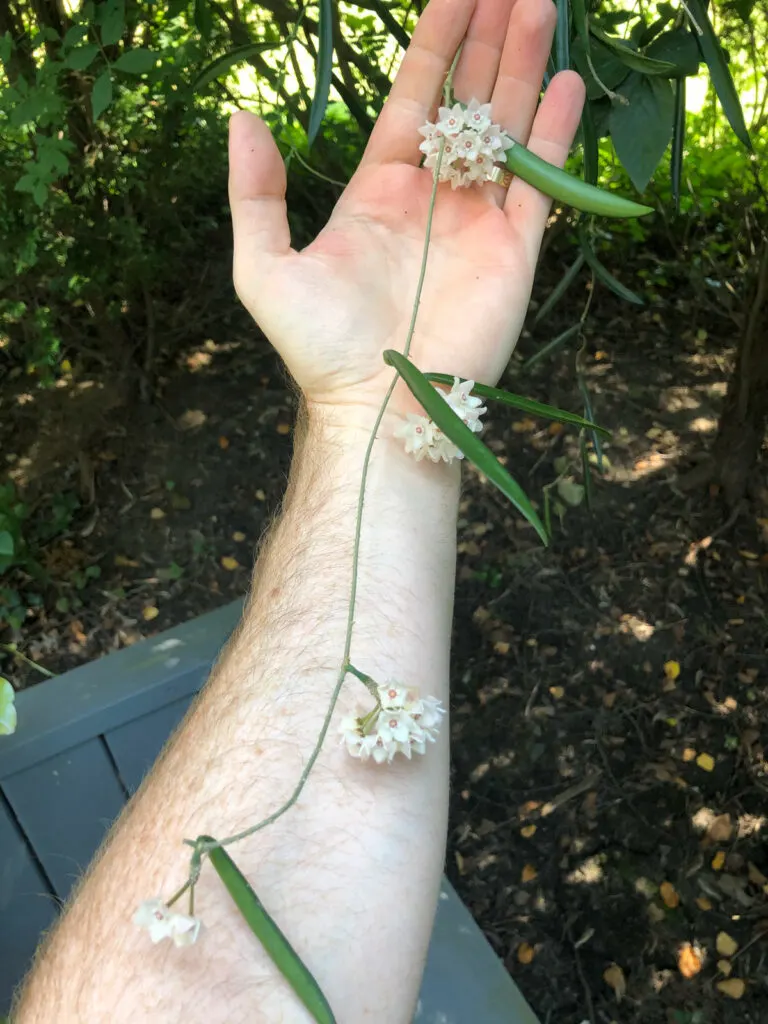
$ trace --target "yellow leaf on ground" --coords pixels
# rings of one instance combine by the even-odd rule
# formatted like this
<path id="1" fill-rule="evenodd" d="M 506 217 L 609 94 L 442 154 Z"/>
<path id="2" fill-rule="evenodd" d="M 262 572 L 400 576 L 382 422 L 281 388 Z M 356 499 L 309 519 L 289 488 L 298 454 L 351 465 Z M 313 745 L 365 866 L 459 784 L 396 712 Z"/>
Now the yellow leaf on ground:
<path id="1" fill-rule="evenodd" d="M 530 824 L 521 828 L 520 833 L 524 838 L 531 838 L 535 833 L 538 827 L 534 824 Z"/>
<path id="2" fill-rule="evenodd" d="M 688 747 L 683 750 L 682 755 L 682 760 L 685 762 L 689 762 L 695 759 L 696 755 L 695 749 Z"/>
<path id="3" fill-rule="evenodd" d="M 665 662 L 664 671 L 666 678 L 672 681 L 676 680 L 679 677 L 681 669 L 679 662 L 672 660 Z"/>
<path id="4" fill-rule="evenodd" d="M 234 557 L 228 556 L 223 556 L 220 561 L 223 568 L 228 571 L 233 571 L 240 567 L 240 563 Z"/>
<path id="5" fill-rule="evenodd" d="M 676 908 L 680 902 L 680 897 L 672 883 L 668 881 L 665 881 L 661 883 L 659 890 L 662 899 L 666 906 L 672 909 Z"/>
<path id="6" fill-rule="evenodd" d="M 159 615 L 159 611 L 157 607 L 151 605 L 145 607 L 142 612 L 142 615 L 145 621 L 151 621 Z"/>
<path id="7" fill-rule="evenodd" d="M 718 851 L 714 856 L 711 862 L 711 866 L 713 870 L 718 871 L 722 870 L 725 863 L 726 856 L 723 851 Z"/>
<path id="8" fill-rule="evenodd" d="M 718 971 L 726 977 L 729 977 L 732 971 L 732 965 L 730 961 L 726 959 L 721 959 L 717 961 L 717 967 Z"/>
<path id="9" fill-rule="evenodd" d="M 119 554 L 114 556 L 114 565 L 117 567 L 131 567 L 135 568 L 139 567 L 139 562 L 135 560 Z"/>
<path id="10" fill-rule="evenodd" d="M 513 423 L 512 428 L 513 432 L 518 433 L 523 433 L 532 431 L 537 428 L 537 422 L 529 418 L 524 418 Z"/>
<path id="11" fill-rule="evenodd" d="M 742 979 L 734 978 L 729 978 L 717 983 L 717 987 L 718 991 L 731 998 L 737 1000 L 743 997 L 746 987 L 745 983 Z"/>
<path id="12" fill-rule="evenodd" d="M 182 430 L 189 430 L 197 428 L 201 426 L 206 422 L 207 418 L 206 414 L 201 410 L 188 410 L 179 417 L 177 421 L 177 426 Z"/>
<path id="13" fill-rule="evenodd" d="M 696 764 L 703 770 L 709 772 L 713 771 L 715 764 L 714 758 L 709 753 L 700 753 L 696 759 Z"/>
<path id="14" fill-rule="evenodd" d="M 517 953 L 517 959 L 522 964 L 530 964 L 535 956 L 535 948 L 528 943 L 524 942 L 518 946 Z"/>
<path id="15" fill-rule="evenodd" d="M 257 500 L 262 501 L 266 501 L 266 496 L 265 492 L 261 489 L 257 489 L 255 492 L 255 496 Z"/>
<path id="16" fill-rule="evenodd" d="M 563 687 L 557 685 L 549 688 L 549 691 L 554 698 L 558 700 L 563 698 L 565 691 Z"/>
<path id="17" fill-rule="evenodd" d="M 712 909 L 712 903 L 707 897 L 701 896 L 696 898 L 696 903 L 700 910 L 704 911 L 708 911 Z"/>
<path id="18" fill-rule="evenodd" d="M 608 986 L 612 989 L 619 1003 L 626 992 L 626 981 L 624 973 L 621 967 L 613 962 L 603 973 L 603 979 Z"/>
<path id="19" fill-rule="evenodd" d="M 748 873 L 749 881 L 758 886 L 765 886 L 768 882 L 768 877 L 765 876 L 754 863 L 749 862 L 748 867 Z"/>
<path id="20" fill-rule="evenodd" d="M 241 531 L 235 531 L 232 535 L 232 540 L 238 543 L 240 543 L 246 540 L 246 534 Z"/>
<path id="21" fill-rule="evenodd" d="M 702 967 L 703 963 L 703 959 L 701 951 L 697 947 L 685 942 L 678 952 L 678 968 L 683 977 L 687 978 L 691 978 L 698 974 Z"/>
<path id="22" fill-rule="evenodd" d="M 159 520 L 164 519 L 166 515 L 165 511 L 161 508 L 157 507 L 153 507 L 150 511 L 150 518 L 153 520 Z"/>
<path id="23" fill-rule="evenodd" d="M 722 931 L 718 933 L 716 940 L 716 948 L 719 955 L 726 957 L 732 957 L 738 948 L 738 944 L 735 939 L 726 932 Z"/>
<path id="24" fill-rule="evenodd" d="M 229 440 L 226 436 L 222 435 L 218 439 L 219 446 L 222 450 L 226 450 L 230 444 Z"/>
<path id="25" fill-rule="evenodd" d="M 531 864 L 527 864 L 523 866 L 522 875 L 522 882 L 527 883 L 536 879 L 537 875 L 537 869 Z"/>
<path id="26" fill-rule="evenodd" d="M 279 434 L 284 436 L 289 434 L 291 429 L 289 424 L 285 423 L 278 423 L 276 429 Z"/>

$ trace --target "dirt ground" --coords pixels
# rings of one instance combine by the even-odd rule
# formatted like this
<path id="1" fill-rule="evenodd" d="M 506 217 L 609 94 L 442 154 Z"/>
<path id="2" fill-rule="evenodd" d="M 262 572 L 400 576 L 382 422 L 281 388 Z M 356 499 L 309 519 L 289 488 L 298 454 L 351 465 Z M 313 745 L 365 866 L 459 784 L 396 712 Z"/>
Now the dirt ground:
<path id="1" fill-rule="evenodd" d="M 593 510 L 567 508 L 549 551 L 472 469 L 466 471 L 460 525 L 453 664 L 453 772 L 447 873 L 544 1024 L 754 1024 L 768 1020 L 768 852 L 766 848 L 768 669 L 766 650 L 768 508 L 751 506 L 730 517 L 716 493 L 679 491 L 675 477 L 711 439 L 727 376 L 732 323 L 698 307 L 680 282 L 655 290 L 653 302 L 638 313 L 601 289 L 592 304 L 585 368 L 598 421 L 613 431 L 602 476 L 592 470 Z M 222 315 L 164 369 L 153 405 L 129 401 L 106 380 L 74 374 L 53 392 L 27 392 L 18 380 L 5 394 L 0 441 L 8 466 L 33 504 L 53 493 L 78 496 L 63 534 L 45 546 L 41 605 L 31 609 L 17 640 L 23 653 L 52 672 L 62 671 L 203 613 L 245 592 L 257 540 L 279 504 L 289 462 L 294 401 L 278 361 L 225 295 Z M 485 437 L 535 498 L 560 469 L 579 477 L 577 436 L 494 409 Z M 586 294 L 579 285 L 544 331 L 524 337 L 506 382 L 509 389 L 581 412 L 571 349 L 522 372 L 522 361 L 579 314 Z M 0 671 L 20 686 L 38 681 L 38 673 L 8 654 L 0 654 Z M 550 251 L 534 298 L 540 301 L 565 268 L 565 259 Z M 625 282 L 636 287 L 639 263 L 622 271 Z"/>

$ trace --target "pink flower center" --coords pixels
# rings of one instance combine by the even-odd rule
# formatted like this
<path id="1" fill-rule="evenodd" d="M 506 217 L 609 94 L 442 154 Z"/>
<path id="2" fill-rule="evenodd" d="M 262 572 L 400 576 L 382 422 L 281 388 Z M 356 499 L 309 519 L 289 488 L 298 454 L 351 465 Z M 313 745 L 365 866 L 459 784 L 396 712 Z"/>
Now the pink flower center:
<path id="1" fill-rule="evenodd" d="M 391 688 L 388 692 L 388 696 L 390 699 L 394 699 L 397 695 L 397 690 Z M 419 427 L 418 430 L 419 430 L 423 429 Z"/>
<path id="2" fill-rule="evenodd" d="M 154 916 L 156 920 L 160 921 L 164 920 L 164 916 L 162 912 L 158 910 L 154 911 Z"/>
<path id="3" fill-rule="evenodd" d="M 391 719 L 389 722 L 389 726 L 392 730 L 396 728 L 398 723 L 396 719 Z"/>
<path id="4" fill-rule="evenodd" d="M 417 426 L 415 429 L 415 433 L 419 434 L 423 433 L 423 429 L 421 426 Z"/>

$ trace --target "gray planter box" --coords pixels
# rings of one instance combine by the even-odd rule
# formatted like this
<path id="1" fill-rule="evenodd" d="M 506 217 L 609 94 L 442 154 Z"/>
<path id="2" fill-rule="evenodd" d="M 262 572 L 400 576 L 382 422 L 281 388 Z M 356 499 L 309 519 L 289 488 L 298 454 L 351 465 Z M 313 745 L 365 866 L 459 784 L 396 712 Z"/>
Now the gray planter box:
<path id="1" fill-rule="evenodd" d="M 26 971 L 42 933 L 54 923 L 60 905 L 96 851 L 104 835 L 155 760 L 171 731 L 181 720 L 240 615 L 241 603 L 234 603 L 163 634 L 22 692 L 17 699 L 19 723 L 17 734 L 0 739 L 0 1013 L 7 1013 L 13 990 Z M 416 1018 L 423 1024 L 540 1024 L 449 883 L 444 878 Z"/>

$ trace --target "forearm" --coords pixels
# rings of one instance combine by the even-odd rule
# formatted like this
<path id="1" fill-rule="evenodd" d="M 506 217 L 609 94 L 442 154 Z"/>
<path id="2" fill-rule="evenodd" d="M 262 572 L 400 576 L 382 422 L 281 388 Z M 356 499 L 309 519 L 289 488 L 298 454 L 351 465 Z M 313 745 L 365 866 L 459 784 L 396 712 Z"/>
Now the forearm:
<path id="1" fill-rule="evenodd" d="M 56 1020 L 89 1023 L 165 1019 L 211 1022 L 307 1020 L 307 1015 L 249 931 L 210 867 L 205 866 L 195 894 L 195 910 L 206 926 L 196 945 L 182 950 L 165 943 L 156 947 L 129 920 L 140 901 L 174 892 L 187 876 L 190 851 L 180 841 L 203 833 L 222 838 L 255 824 L 288 799 L 312 750 L 336 682 L 344 648 L 356 504 L 366 438 L 364 431 L 342 434 L 313 420 L 296 458 L 284 513 L 256 567 L 253 593 L 239 631 L 188 720 L 114 832 L 113 838 L 38 963 L 15 1019 L 20 1024 Z M 350 759 L 332 729 L 298 803 L 275 823 L 229 850 L 323 989 L 340 1022 L 410 1020 L 429 938 L 444 851 L 448 776 L 448 723 L 426 757 L 379 766 Z M 449 639 L 453 596 L 458 469 L 416 464 L 389 440 L 376 443 L 366 495 L 351 662 L 381 682 L 392 677 L 447 702 Z M 339 714 L 373 702 L 361 684 L 349 676 L 340 700 Z"/>

